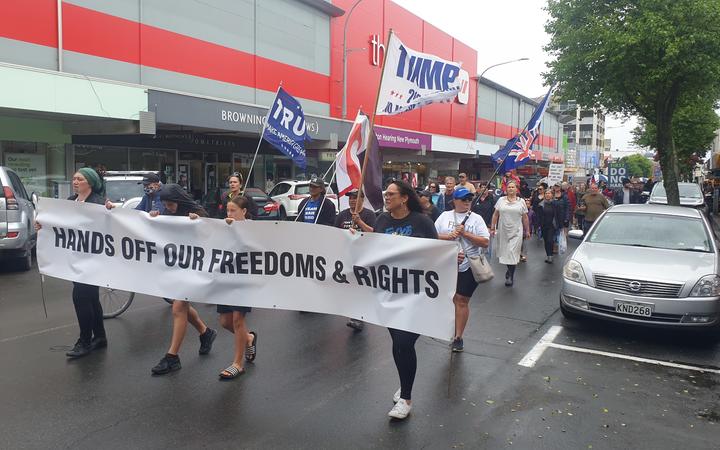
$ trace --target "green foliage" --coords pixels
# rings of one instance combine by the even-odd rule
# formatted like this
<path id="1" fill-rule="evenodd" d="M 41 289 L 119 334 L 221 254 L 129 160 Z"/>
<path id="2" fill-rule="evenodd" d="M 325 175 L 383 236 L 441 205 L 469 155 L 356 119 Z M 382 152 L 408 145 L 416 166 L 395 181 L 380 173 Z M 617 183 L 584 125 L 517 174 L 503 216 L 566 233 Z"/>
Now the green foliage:
<path id="1" fill-rule="evenodd" d="M 552 38 L 546 49 L 554 58 L 545 77 L 548 83 L 557 83 L 560 95 L 565 99 L 574 99 L 586 107 L 602 107 L 611 113 L 639 116 L 656 127 L 653 148 L 657 149 L 666 183 L 675 185 L 667 187 L 670 204 L 679 204 L 677 189 L 678 166 L 674 143 L 674 116 L 678 107 L 694 103 L 686 99 L 703 98 L 713 103 L 720 98 L 720 0 L 548 0 L 547 10 L 551 16 L 545 28 Z"/>
<path id="2" fill-rule="evenodd" d="M 619 160 L 619 162 L 625 164 L 628 170 L 628 175 L 632 177 L 644 177 L 648 178 L 652 176 L 653 170 L 653 164 L 649 159 L 639 154 L 625 156 Z"/>

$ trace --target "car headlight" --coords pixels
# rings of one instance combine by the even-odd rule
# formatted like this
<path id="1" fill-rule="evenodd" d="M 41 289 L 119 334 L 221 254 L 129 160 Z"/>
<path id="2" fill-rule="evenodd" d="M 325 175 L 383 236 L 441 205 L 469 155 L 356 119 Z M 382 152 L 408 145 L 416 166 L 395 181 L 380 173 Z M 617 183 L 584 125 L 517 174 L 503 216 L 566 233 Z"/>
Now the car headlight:
<path id="1" fill-rule="evenodd" d="M 567 279 L 578 283 L 587 284 L 587 281 L 581 264 L 575 260 L 571 259 L 568 260 L 563 269 L 563 276 Z"/>
<path id="2" fill-rule="evenodd" d="M 707 297 L 720 296 L 720 278 L 717 274 L 713 274 L 702 277 L 696 284 L 690 293 L 690 297 Z"/>

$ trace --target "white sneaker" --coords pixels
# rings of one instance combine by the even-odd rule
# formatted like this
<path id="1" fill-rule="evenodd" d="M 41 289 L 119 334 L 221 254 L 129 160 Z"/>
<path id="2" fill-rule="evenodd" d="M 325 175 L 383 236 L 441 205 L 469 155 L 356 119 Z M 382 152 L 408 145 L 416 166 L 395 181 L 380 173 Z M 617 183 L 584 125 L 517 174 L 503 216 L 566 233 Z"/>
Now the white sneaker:
<path id="1" fill-rule="evenodd" d="M 397 403 L 400 399 L 401 392 L 401 388 L 399 388 L 393 395 L 393 403 Z"/>
<path id="2" fill-rule="evenodd" d="M 411 405 L 407 403 L 405 399 L 399 399 L 399 400 L 387 415 L 391 417 L 397 419 L 405 419 L 409 414 L 411 410 Z"/>

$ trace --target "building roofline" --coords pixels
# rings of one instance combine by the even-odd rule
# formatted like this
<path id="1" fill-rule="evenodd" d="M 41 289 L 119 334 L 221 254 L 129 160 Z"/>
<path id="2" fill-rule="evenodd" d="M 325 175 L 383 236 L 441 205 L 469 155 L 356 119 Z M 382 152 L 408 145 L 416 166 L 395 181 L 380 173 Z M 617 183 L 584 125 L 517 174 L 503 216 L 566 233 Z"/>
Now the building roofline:
<path id="1" fill-rule="evenodd" d="M 484 78 L 478 78 L 479 83 L 495 89 L 513 97 L 519 98 L 525 102 L 531 104 L 535 106 L 539 106 L 539 101 L 528 97 L 514 91 L 498 83 L 483 77 Z M 550 114 L 554 116 L 558 117 L 561 115 L 556 112 L 547 109 L 545 114 Z"/>
<path id="2" fill-rule="evenodd" d="M 307 5 L 323 12 L 332 17 L 339 17 L 345 14 L 344 10 L 324 0 L 295 0 L 299 2 Z"/>

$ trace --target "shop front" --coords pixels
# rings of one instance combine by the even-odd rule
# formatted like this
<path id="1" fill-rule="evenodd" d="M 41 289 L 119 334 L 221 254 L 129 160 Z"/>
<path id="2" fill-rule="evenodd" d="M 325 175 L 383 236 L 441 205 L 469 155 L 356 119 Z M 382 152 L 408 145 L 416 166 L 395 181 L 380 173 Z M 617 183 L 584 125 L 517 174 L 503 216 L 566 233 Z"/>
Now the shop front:
<path id="1" fill-rule="evenodd" d="M 425 185 L 432 169 L 433 158 L 430 154 L 432 143 L 432 135 L 378 126 L 374 127 L 383 161 L 383 177 L 386 181 L 391 178 L 401 179 L 416 187 Z"/>

